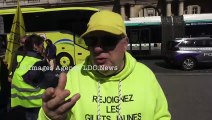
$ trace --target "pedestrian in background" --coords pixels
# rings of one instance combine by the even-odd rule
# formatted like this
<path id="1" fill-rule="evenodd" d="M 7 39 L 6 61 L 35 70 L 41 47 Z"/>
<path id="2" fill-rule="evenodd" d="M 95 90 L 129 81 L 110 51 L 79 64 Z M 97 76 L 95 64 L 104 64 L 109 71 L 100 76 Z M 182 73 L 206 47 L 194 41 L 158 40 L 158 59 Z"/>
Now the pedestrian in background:
<path id="1" fill-rule="evenodd" d="M 54 45 L 50 39 L 46 39 L 45 41 L 47 45 L 46 47 L 45 54 L 46 52 L 46 57 L 50 65 L 53 69 L 53 71 L 56 67 L 56 54 L 57 50 L 55 45 Z"/>
<path id="2" fill-rule="evenodd" d="M 20 42 L 20 45 L 18 49 L 15 54 L 15 58 L 12 65 L 12 70 L 10 74 L 9 75 L 8 80 L 11 81 L 12 79 L 12 77 L 17 66 L 18 62 L 19 62 L 21 61 L 17 61 L 21 59 L 18 57 L 22 57 L 24 55 L 25 51 L 24 44 L 25 44 L 25 40 L 26 40 L 28 36 L 26 35 L 22 37 L 21 38 L 19 42 Z"/>
<path id="3" fill-rule="evenodd" d="M 127 120 L 131 119 L 154 120 L 170 120 L 171 118 L 168 108 L 166 98 L 155 76 L 151 70 L 143 64 L 138 62 L 126 51 L 128 46 L 128 39 L 124 22 L 119 14 L 108 11 L 100 11 L 91 16 L 87 31 L 82 36 L 85 40 L 91 54 L 86 59 L 84 63 L 77 65 L 68 72 L 66 77 L 65 73 L 61 74 L 57 88 L 48 88 L 43 95 L 42 99 L 43 101 L 42 108 L 39 113 L 39 120 L 55 119 L 62 120 L 107 120 Z M 92 66 L 92 69 L 87 69 L 86 66 Z"/>
<path id="4" fill-rule="evenodd" d="M 24 45 L 26 40 L 28 36 L 26 35 L 22 37 L 21 38 L 19 42 L 20 42 L 20 47 L 19 45 L 18 51 L 24 51 Z"/>

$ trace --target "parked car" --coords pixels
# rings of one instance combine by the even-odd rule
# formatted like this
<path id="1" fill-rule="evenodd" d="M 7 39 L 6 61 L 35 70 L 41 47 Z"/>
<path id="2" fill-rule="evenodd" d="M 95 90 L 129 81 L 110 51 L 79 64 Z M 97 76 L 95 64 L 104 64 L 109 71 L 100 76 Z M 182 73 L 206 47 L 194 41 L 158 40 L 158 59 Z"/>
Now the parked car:
<path id="1" fill-rule="evenodd" d="M 180 66 L 185 70 L 190 70 L 194 69 L 197 65 L 201 65 L 201 64 L 205 63 L 209 65 L 212 63 L 212 38 L 208 37 L 194 37 L 192 38 L 178 38 L 167 43 L 167 50 L 165 56 L 165 62 L 179 66 Z"/>

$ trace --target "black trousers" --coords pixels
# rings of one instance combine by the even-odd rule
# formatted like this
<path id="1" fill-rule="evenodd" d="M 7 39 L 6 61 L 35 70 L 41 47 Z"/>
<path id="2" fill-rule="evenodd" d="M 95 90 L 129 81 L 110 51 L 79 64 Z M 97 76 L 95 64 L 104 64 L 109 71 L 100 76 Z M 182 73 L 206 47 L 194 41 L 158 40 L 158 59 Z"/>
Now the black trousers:
<path id="1" fill-rule="evenodd" d="M 18 106 L 18 107 L 13 108 L 9 111 L 7 115 L 6 120 L 37 120 L 38 116 L 38 113 L 40 109 L 40 107 L 34 108 L 26 108 Z"/>

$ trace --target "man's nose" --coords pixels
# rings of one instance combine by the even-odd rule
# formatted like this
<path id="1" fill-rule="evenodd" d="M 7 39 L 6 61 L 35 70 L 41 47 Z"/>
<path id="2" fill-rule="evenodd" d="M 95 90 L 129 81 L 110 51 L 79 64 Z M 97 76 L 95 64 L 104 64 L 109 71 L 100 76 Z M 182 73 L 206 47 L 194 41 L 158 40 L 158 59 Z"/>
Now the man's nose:
<path id="1" fill-rule="evenodd" d="M 103 49 L 101 44 L 99 43 L 93 47 L 94 53 L 96 53 L 97 54 L 102 52 L 103 51 L 105 50 Z"/>

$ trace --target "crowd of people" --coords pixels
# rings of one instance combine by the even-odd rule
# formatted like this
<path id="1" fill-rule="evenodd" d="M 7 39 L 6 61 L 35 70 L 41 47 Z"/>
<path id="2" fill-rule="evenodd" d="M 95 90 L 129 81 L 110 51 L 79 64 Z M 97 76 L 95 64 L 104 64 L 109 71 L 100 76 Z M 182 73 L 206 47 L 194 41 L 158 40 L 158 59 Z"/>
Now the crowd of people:
<path id="1" fill-rule="evenodd" d="M 49 66 L 55 69 L 55 62 L 56 54 L 49 51 L 55 51 L 56 49 L 52 44 L 51 40 L 47 39 L 47 50 L 44 52 L 43 38 L 35 34 L 25 37 L 23 51 L 21 54 L 17 54 L 17 59 L 16 66 L 12 74 L 11 87 L 11 108 L 16 109 L 18 108 L 24 111 L 23 119 L 30 120 L 50 120 L 48 119 L 57 120 L 131 120 L 170 120 L 171 116 L 168 109 L 168 104 L 165 96 L 153 72 L 145 65 L 139 62 L 127 52 L 127 48 L 129 40 L 126 33 L 126 29 L 122 17 L 118 14 L 110 11 L 102 10 L 92 15 L 88 24 L 87 30 L 81 37 L 84 39 L 90 53 L 83 63 L 79 64 L 74 67 L 67 73 L 60 73 L 59 78 L 54 71 L 45 71 L 31 69 L 36 67 Z M 85 66 L 97 66 L 97 69 L 85 69 Z"/>
<path id="2" fill-rule="evenodd" d="M 38 68 L 47 67 L 56 66 L 56 63 L 50 63 L 52 57 L 49 53 L 56 55 L 56 48 L 52 43 L 51 46 L 55 47 L 54 51 L 50 48 L 48 43 L 45 50 L 49 52 L 47 53 L 45 52 L 44 47 L 44 41 L 52 42 L 50 39 L 44 40 L 44 38 L 35 34 L 30 35 L 26 35 L 20 39 L 20 46 L 17 51 L 15 55 L 15 60 L 13 61 L 13 65 L 11 73 L 9 74 L 5 72 L 7 70 L 6 65 L 3 61 L 1 64 L 1 68 L 5 70 L 1 70 L 1 74 L 9 77 L 1 77 L 3 82 L 8 81 L 7 85 L 3 84 L 2 91 L 3 91 L 1 95 L 10 95 L 6 97 L 1 96 L 5 103 L 2 102 L 2 109 L 1 116 L 5 115 L 4 116 L 9 119 L 8 116 L 6 117 L 5 111 L 8 111 L 8 102 L 10 105 L 10 111 L 22 111 L 22 118 L 28 120 L 36 120 L 37 118 L 38 112 L 40 108 L 42 103 L 41 101 L 41 97 L 45 89 L 49 87 L 56 87 L 58 80 L 57 72 L 53 70 L 55 69 L 52 67 L 51 71 L 44 71 Z M 8 93 L 8 91 L 11 92 L 12 93 Z M 10 102 L 9 100 L 10 97 Z"/>

